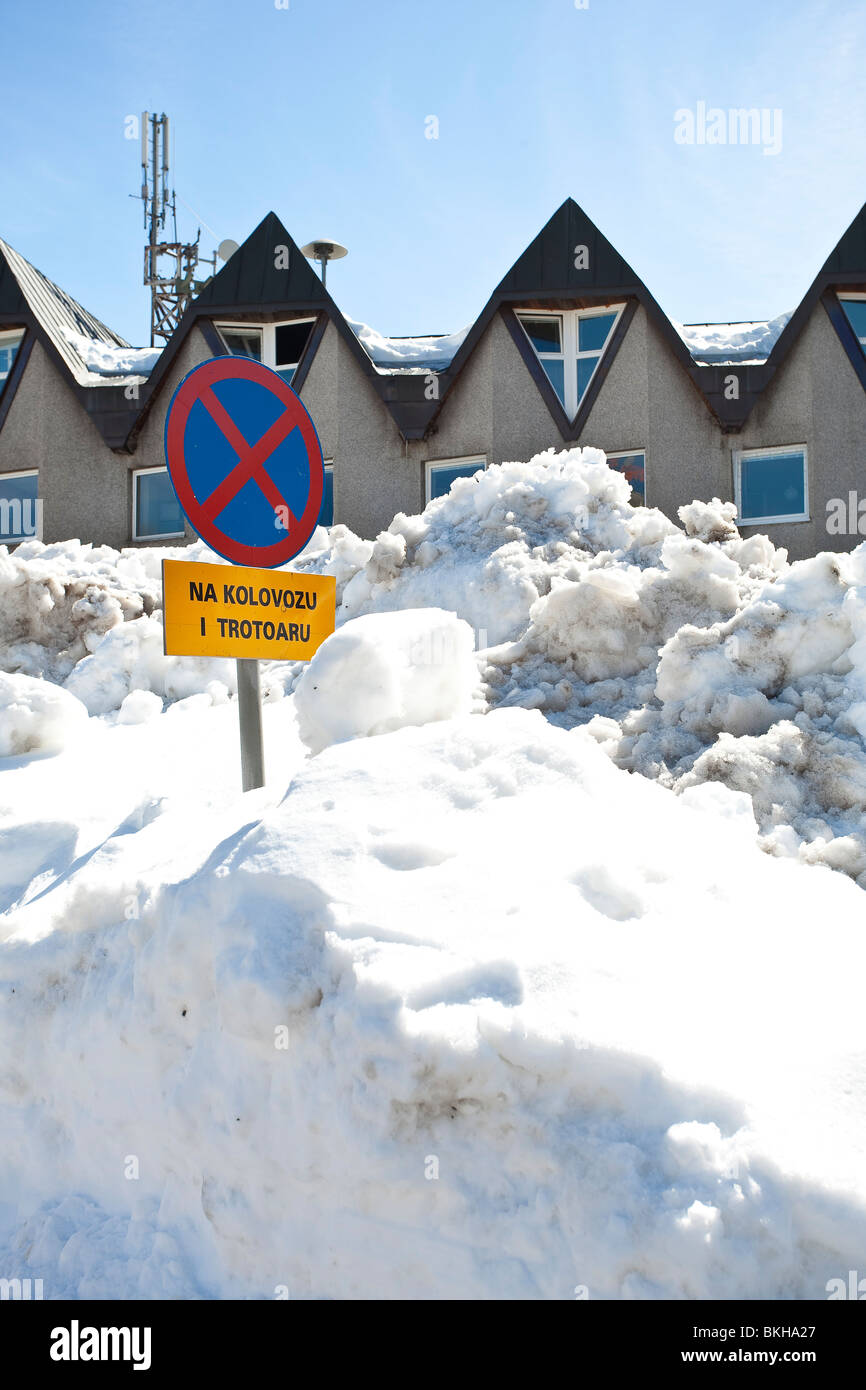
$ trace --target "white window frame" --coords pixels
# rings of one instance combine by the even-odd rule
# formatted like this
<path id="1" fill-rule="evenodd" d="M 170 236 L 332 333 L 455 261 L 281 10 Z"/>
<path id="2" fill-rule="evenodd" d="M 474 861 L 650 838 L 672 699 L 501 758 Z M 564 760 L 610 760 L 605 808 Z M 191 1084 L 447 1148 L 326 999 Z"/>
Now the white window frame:
<path id="1" fill-rule="evenodd" d="M 133 470 L 132 485 L 132 540 L 138 542 L 144 542 L 168 539 L 174 539 L 185 536 L 186 532 L 185 526 L 179 531 L 141 536 L 138 532 L 138 478 L 144 475 L 152 475 L 158 473 L 168 473 L 168 469 L 164 467 L 152 467 Z"/>
<path id="2" fill-rule="evenodd" d="M 610 452 L 605 451 L 607 460 L 632 457 L 636 455 L 642 455 L 644 462 L 644 506 L 648 506 L 647 495 L 648 495 L 647 482 L 647 450 L 643 447 L 638 447 L 631 449 L 623 449 Z"/>
<path id="3" fill-rule="evenodd" d="M 737 510 L 737 524 L 744 526 L 805 522 L 810 521 L 808 450 L 806 445 L 798 443 L 751 449 L 733 449 L 734 494 Z M 763 457 L 771 457 L 791 453 L 801 453 L 803 457 L 804 489 L 804 514 L 773 515 L 755 518 L 745 518 L 742 514 L 742 461 Z"/>
<path id="4" fill-rule="evenodd" d="M 4 344 L 5 340 L 12 339 L 17 339 L 19 352 L 27 329 L 19 328 L 11 328 L 9 329 L 0 329 L 0 345 Z M 0 375 L 0 384 L 5 383 L 14 367 L 14 362 L 12 367 L 10 368 L 10 372 Z M 15 476 L 24 476 L 23 473 Z M 12 476 L 10 473 L 5 476 Z"/>
<path id="5" fill-rule="evenodd" d="M 626 306 L 625 301 L 614 304 L 600 305 L 584 309 L 516 309 L 515 313 L 534 353 L 540 362 L 549 359 L 563 362 L 564 388 L 564 409 L 570 420 L 575 418 L 579 407 L 577 383 L 578 379 L 577 362 L 579 358 L 597 358 L 596 365 L 584 391 L 584 399 L 609 347 Z M 542 353 L 535 348 L 523 319 L 535 319 L 544 317 L 555 317 L 561 320 L 561 351 L 557 353 Z M 579 320 L 606 315 L 615 312 L 615 318 L 602 349 L 579 350 Z"/>
<path id="6" fill-rule="evenodd" d="M 472 454 L 474 455 L 425 460 L 425 505 L 429 504 L 432 499 L 431 490 L 432 475 L 436 470 L 458 467 L 468 467 L 475 465 L 477 469 L 487 469 L 488 461 L 486 454 Z"/>
<path id="7" fill-rule="evenodd" d="M 41 539 L 42 533 L 41 529 L 39 508 L 41 504 L 41 500 L 39 496 L 39 469 L 26 469 L 24 470 L 4 471 L 0 472 L 0 489 L 4 479 L 14 479 L 28 477 L 36 477 L 37 481 L 36 503 L 37 511 L 37 536 L 23 535 L 17 539 L 10 537 L 5 538 L 0 537 L 0 545 L 17 545 L 26 540 L 35 539 Z"/>
<path id="8" fill-rule="evenodd" d="M 303 316 L 303 317 L 270 323 L 240 321 L 220 323 L 215 324 L 228 354 L 228 348 L 223 335 L 224 331 L 231 332 L 241 332 L 245 330 L 254 330 L 261 333 L 262 354 L 261 363 L 275 371 L 297 370 L 300 359 L 293 363 L 276 363 L 276 328 L 304 324 L 315 325 L 316 316 Z"/>
<path id="9" fill-rule="evenodd" d="M 866 301 L 866 293 L 862 292 L 851 292 L 837 289 L 836 293 L 838 302 L 844 313 L 844 300 Z M 858 337 L 858 340 L 865 353 L 866 351 L 866 337 Z M 853 326 L 848 319 L 849 327 L 854 331 Z"/>

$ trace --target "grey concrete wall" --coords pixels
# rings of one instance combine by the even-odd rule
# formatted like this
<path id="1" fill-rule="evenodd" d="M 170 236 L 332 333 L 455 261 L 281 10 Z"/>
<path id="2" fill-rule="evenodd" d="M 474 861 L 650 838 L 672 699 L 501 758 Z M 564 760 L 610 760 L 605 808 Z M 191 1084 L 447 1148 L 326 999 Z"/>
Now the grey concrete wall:
<path id="1" fill-rule="evenodd" d="M 43 502 L 43 538 L 48 542 L 74 538 L 117 546 L 129 542 L 129 494 L 125 460 L 108 448 L 90 418 L 37 339 L 0 434 L 0 472 L 36 468 L 39 473 L 39 495 Z"/>
<path id="2" fill-rule="evenodd" d="M 424 443 L 427 460 L 481 453 L 491 462 L 526 459 L 551 447 L 558 450 L 573 444 L 598 447 L 610 453 L 646 450 L 647 504 L 661 507 L 675 520 L 677 506 L 696 497 L 729 496 L 721 434 L 717 423 L 660 335 L 653 329 L 642 306 L 638 308 L 586 422 L 577 439 L 564 441 L 503 321 L 496 315 L 443 406 L 434 435 Z"/>
<path id="3" fill-rule="evenodd" d="M 827 501 L 832 498 L 847 498 L 850 489 L 866 498 L 866 395 L 822 304 L 817 304 L 785 363 L 758 401 L 742 433 L 727 437 L 728 451 L 727 463 L 733 488 L 732 449 L 764 448 L 806 444 L 808 452 L 809 522 L 743 527 L 744 535 L 765 530 L 775 544 L 787 547 L 790 559 L 799 559 L 823 550 L 848 551 L 864 538 L 858 534 L 833 535 L 827 531 Z"/>
<path id="4" fill-rule="evenodd" d="M 644 310 L 640 305 L 606 378 L 580 441 L 614 451 L 641 447 L 646 449 L 646 505 L 659 508 L 676 522 L 678 507 L 693 500 L 727 496 L 720 426 Z M 621 429 L 620 418 L 628 420 L 626 430 Z"/>
<path id="5" fill-rule="evenodd" d="M 402 439 L 391 414 L 366 377 L 350 348 L 330 325 L 325 337 L 333 333 L 335 338 L 333 374 L 330 379 L 334 382 L 335 422 L 328 421 L 325 432 L 333 444 L 335 487 L 335 518 L 363 536 L 372 537 L 388 525 L 397 511 L 417 512 L 421 505 L 420 489 L 411 450 Z M 314 384 L 312 368 L 301 394 L 318 425 L 312 392 Z"/>

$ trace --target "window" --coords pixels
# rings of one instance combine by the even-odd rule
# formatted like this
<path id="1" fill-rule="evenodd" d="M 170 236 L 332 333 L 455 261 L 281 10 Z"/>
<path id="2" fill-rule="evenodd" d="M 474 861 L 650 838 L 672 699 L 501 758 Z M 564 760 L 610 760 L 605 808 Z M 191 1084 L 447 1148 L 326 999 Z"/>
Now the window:
<path id="1" fill-rule="evenodd" d="M 839 298 L 841 306 L 865 354 L 866 354 L 866 294 L 840 294 Z"/>
<path id="2" fill-rule="evenodd" d="M 636 506 L 645 506 L 645 452 L 641 450 L 623 453 L 607 454 L 608 464 L 613 468 L 623 473 L 632 486 L 631 505 Z"/>
<path id="3" fill-rule="evenodd" d="M 40 519 L 40 506 L 38 500 L 38 473 L 34 471 L 0 474 L 0 544 L 7 545 L 41 536 Z"/>
<path id="4" fill-rule="evenodd" d="M 261 330 L 257 328 L 245 329 L 232 329 L 224 328 L 219 331 L 229 354 L 244 356 L 258 361 L 262 361 L 262 339 Z"/>
<path id="5" fill-rule="evenodd" d="M 738 508 L 738 521 L 742 524 L 801 521 L 809 520 L 807 454 L 805 446 L 746 451 L 734 451 L 735 500 Z"/>
<path id="6" fill-rule="evenodd" d="M 452 484 L 457 478 L 471 477 L 481 469 L 486 468 L 486 458 L 481 455 L 467 458 L 449 459 L 437 461 L 429 461 L 426 465 L 426 501 L 428 502 L 445 495 L 449 492 Z"/>
<path id="7" fill-rule="evenodd" d="M 258 325 L 219 325 L 219 331 L 229 354 L 245 356 L 261 362 L 277 372 L 286 383 L 290 384 L 308 342 L 315 319 L 308 318 L 282 323 Z"/>
<path id="8" fill-rule="evenodd" d="M 332 463 L 325 463 L 324 486 L 321 509 L 318 524 L 322 526 L 331 527 L 334 523 L 334 472 Z"/>
<path id="9" fill-rule="evenodd" d="M 617 323 L 625 306 L 621 304 L 585 310 L 569 310 L 557 312 L 518 313 L 518 318 L 569 418 L 574 418 L 610 341 Z"/>
<path id="10" fill-rule="evenodd" d="M 0 330 L 0 393 L 2 391 L 13 365 L 24 335 L 22 330 Z"/>
<path id="11" fill-rule="evenodd" d="M 140 540 L 175 537 L 185 535 L 184 517 L 165 467 L 134 472 L 133 480 L 133 539 Z"/>

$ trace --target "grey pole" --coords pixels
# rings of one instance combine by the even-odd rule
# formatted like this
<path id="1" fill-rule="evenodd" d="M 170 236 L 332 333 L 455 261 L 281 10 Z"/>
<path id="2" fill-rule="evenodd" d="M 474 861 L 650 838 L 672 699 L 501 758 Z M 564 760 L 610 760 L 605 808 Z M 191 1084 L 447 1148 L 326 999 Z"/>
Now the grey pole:
<path id="1" fill-rule="evenodd" d="M 246 659 L 236 659 L 243 792 L 265 785 L 262 720 L 260 696 L 259 667 L 258 660 Z"/>

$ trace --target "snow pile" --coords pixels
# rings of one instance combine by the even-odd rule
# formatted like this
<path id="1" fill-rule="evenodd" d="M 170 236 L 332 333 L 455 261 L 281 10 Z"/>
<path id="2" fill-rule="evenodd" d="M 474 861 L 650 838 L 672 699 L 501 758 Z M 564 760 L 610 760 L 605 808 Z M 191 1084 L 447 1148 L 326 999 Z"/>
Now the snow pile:
<path id="1" fill-rule="evenodd" d="M 146 550 L 132 550 L 121 553 L 106 546 L 83 545 L 77 541 L 46 545 L 33 539 L 17 546 L 12 553 L 0 546 L 0 667 L 61 682 L 114 625 L 151 613 L 161 598 L 161 573 L 157 556 Z"/>
<path id="2" fill-rule="evenodd" d="M 646 564 L 654 558 L 662 538 L 678 530 L 662 513 L 629 506 L 630 487 L 624 476 L 609 468 L 600 449 L 542 453 L 527 463 L 506 463 L 481 470 L 472 478 L 457 479 L 448 495 L 432 501 L 421 515 L 409 517 L 400 512 L 374 542 L 361 541 L 343 526 L 331 527 L 329 551 L 306 556 L 294 566 L 335 575 L 342 618 L 368 613 L 437 606 L 455 612 L 475 629 L 482 647 L 516 637 L 525 629 L 532 604 L 560 578 L 601 556 L 600 563 Z"/>
<path id="3" fill-rule="evenodd" d="M 164 656 L 161 616 L 161 559 L 167 557 L 218 560 L 201 542 L 189 548 L 115 550 L 110 547 L 85 545 L 75 541 L 46 545 L 34 540 L 22 543 L 11 553 L 0 547 L 0 666 L 4 670 L 63 683 L 95 716 L 117 710 L 130 691 L 143 690 L 174 701 L 204 691 L 215 681 L 234 692 L 235 686 L 234 662 Z"/>
<path id="4" fill-rule="evenodd" d="M 347 319 L 346 321 L 376 366 L 391 371 L 402 369 L 444 370 L 450 363 L 469 331 L 469 326 L 453 334 L 402 338 L 385 337 L 363 322 Z"/>
<path id="5" fill-rule="evenodd" d="M 704 365 L 751 364 L 763 363 L 769 356 L 782 331 L 792 316 L 787 312 L 771 320 L 712 324 L 673 324 L 686 344 L 695 361 Z"/>
<path id="6" fill-rule="evenodd" d="M 39 885 L 2 919 L 0 1045 L 8 1061 L 0 1076 L 0 1264 L 8 1276 L 43 1278 L 45 1297 L 538 1298 L 824 1298 L 826 1281 L 858 1267 L 866 1239 L 866 1128 L 862 1104 L 861 982 L 866 963 L 860 892 L 845 877 L 760 854 L 746 797 L 701 786 L 680 798 L 615 768 L 584 730 L 568 732 L 526 710 L 501 711 L 340 744 L 282 774 L 273 790 L 229 799 L 211 787 L 214 748 L 231 727 L 226 708 L 145 728 L 92 723 L 91 748 L 61 754 L 52 766 L 54 824 L 28 828 L 41 768 L 11 771 L 18 813 L 5 812 L 4 836 L 28 845 Z M 290 701 L 272 707 L 268 748 L 288 742 Z M 65 820 L 71 808 L 82 830 L 76 846 Z"/>
<path id="7" fill-rule="evenodd" d="M 319 532 L 288 568 L 336 577 L 339 625 L 375 614 L 408 612 L 420 638 L 430 609 L 454 614 L 473 630 L 486 706 L 538 709 L 564 728 L 584 723 L 617 764 L 681 791 L 708 780 L 751 795 L 765 850 L 842 868 L 866 887 L 866 547 L 791 564 L 766 536 L 740 537 L 733 504 L 716 499 L 682 507 L 679 527 L 657 510 L 631 507 L 629 483 L 596 450 L 584 448 L 491 467 L 456 483 L 419 516 L 400 515 L 374 540 L 361 539 L 341 524 Z M 200 696 L 219 703 L 235 690 L 233 662 L 163 656 L 159 606 L 162 556 L 215 561 L 205 546 L 121 551 L 69 544 L 47 547 L 33 541 L 0 559 L 0 666 L 62 682 L 95 714 L 111 714 L 139 689 L 170 702 Z M 451 676 L 443 662 L 442 691 L 432 689 L 430 664 L 403 657 L 379 667 L 347 631 L 323 651 L 316 669 L 331 673 L 321 684 L 306 677 L 301 699 L 312 746 L 458 712 L 466 706 L 439 698 Z M 268 699 L 290 693 L 305 671 L 300 663 L 263 668 Z M 419 713 L 407 691 L 416 678 L 426 692 Z M 348 667 L 356 700 L 343 701 Z M 469 688 L 458 674 L 454 690 Z"/>
<path id="8" fill-rule="evenodd" d="M 153 370 L 163 349 L 157 347 L 135 348 L 126 345 L 120 346 L 75 332 L 67 327 L 61 327 L 64 336 L 88 370 L 98 376 L 115 377 L 133 377 L 145 382 Z"/>
<path id="9" fill-rule="evenodd" d="M 301 739 L 315 753 L 332 743 L 450 718 L 471 712 L 479 683 L 471 628 L 452 614 L 434 608 L 397 613 L 373 614 L 348 622 L 321 648 L 303 672 L 294 692 Z"/>
<path id="10" fill-rule="evenodd" d="M 0 758 L 35 752 L 57 752 L 69 741 L 82 733 L 87 721 L 87 711 L 81 702 L 68 692 L 47 682 L 20 675 L 0 674 Z"/>

